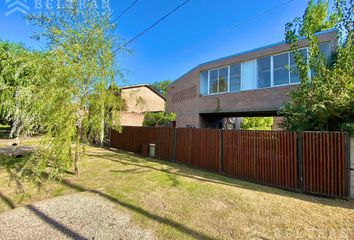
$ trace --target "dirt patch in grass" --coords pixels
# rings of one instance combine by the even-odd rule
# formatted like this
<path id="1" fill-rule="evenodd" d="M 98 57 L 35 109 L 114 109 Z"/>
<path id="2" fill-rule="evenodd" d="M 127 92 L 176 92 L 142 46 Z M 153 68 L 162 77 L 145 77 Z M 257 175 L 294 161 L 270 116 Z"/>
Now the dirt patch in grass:
<path id="1" fill-rule="evenodd" d="M 49 183 L 45 185 L 45 191 L 37 192 L 33 186 L 25 185 L 26 195 L 16 195 L 13 188 L 13 182 L 8 185 L 9 179 L 5 170 L 0 168 L 0 213 L 9 209 L 52 197 L 90 190 L 99 194 L 112 203 L 117 209 L 130 215 L 133 223 L 144 229 L 149 229 L 158 239 L 248 239 L 253 238 L 276 239 L 346 239 L 354 239 L 354 201 L 337 200 L 314 197 L 281 190 L 241 181 L 167 162 L 142 157 L 125 152 L 89 147 L 85 158 L 80 164 L 81 176 L 66 175 L 65 180 L 60 183 Z"/>

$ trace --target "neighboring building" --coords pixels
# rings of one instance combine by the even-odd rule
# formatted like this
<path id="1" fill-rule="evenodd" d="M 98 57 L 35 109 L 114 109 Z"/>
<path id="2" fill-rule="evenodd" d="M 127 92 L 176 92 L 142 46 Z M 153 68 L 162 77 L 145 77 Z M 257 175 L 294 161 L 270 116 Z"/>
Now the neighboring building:
<path id="1" fill-rule="evenodd" d="M 177 114 L 176 123 L 177 127 L 218 128 L 222 127 L 226 118 L 241 117 L 247 117 L 278 116 L 278 112 L 289 99 L 288 93 L 292 90 L 297 87 L 300 82 L 299 75 L 289 71 L 287 66 L 296 67 L 293 58 L 293 54 L 289 52 L 289 45 L 283 42 L 282 42 L 204 63 L 196 67 L 175 81 L 169 86 L 167 96 L 167 112 L 173 112 Z M 320 44 L 320 49 L 327 57 L 335 48 L 337 43 L 335 30 L 328 30 L 317 34 Z M 303 54 L 307 54 L 307 40 L 301 39 L 298 44 Z"/>
<path id="2" fill-rule="evenodd" d="M 164 96 L 147 84 L 140 85 L 134 85 L 130 86 L 122 87 L 122 97 L 125 101 L 126 107 L 125 111 L 120 113 L 120 122 L 122 126 L 142 126 L 144 119 L 144 114 L 147 112 L 161 112 L 165 111 L 165 100 Z"/>

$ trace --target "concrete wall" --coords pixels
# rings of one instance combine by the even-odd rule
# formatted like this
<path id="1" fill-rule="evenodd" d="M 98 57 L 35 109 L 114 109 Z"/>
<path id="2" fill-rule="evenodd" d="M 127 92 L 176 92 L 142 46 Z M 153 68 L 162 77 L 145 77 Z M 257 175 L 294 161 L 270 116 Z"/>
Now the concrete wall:
<path id="1" fill-rule="evenodd" d="M 353 200 L 354 198 L 354 137 L 351 137 L 350 140 L 350 170 L 351 168 L 350 175 L 350 195 Z"/>
<path id="2" fill-rule="evenodd" d="M 250 60 L 283 52 L 289 51 L 289 44 L 280 44 L 258 50 L 217 60 L 198 66 L 178 79 L 169 86 L 166 102 L 166 111 L 176 113 L 177 117 L 176 121 L 177 127 L 183 127 L 190 125 L 197 127 L 206 127 L 206 119 L 198 114 L 213 113 L 232 113 L 236 112 L 240 113 L 251 112 L 270 112 L 275 113 L 282 108 L 283 104 L 289 100 L 288 93 L 298 86 L 295 85 L 282 86 L 264 89 L 259 89 L 246 91 L 235 93 L 228 93 L 205 96 L 200 96 L 200 72 L 217 67 L 226 66 L 231 64 Z M 325 42 L 330 41 L 333 49 L 336 45 L 336 32 L 330 32 L 318 36 L 319 42 Z M 298 42 L 300 47 L 305 47 L 307 44 L 306 40 L 302 40 Z"/>

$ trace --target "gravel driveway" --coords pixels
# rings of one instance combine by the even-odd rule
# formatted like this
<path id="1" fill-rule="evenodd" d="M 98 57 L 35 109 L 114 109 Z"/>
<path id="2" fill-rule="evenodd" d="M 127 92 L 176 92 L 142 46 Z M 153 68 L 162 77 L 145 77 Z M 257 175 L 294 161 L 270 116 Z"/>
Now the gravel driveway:
<path id="1" fill-rule="evenodd" d="M 130 220 L 130 216 L 117 210 L 114 204 L 96 194 L 85 192 L 51 199 L 40 202 L 6 212 L 0 215 L 0 239 L 93 239 L 155 239 L 152 233 L 133 224 Z"/>

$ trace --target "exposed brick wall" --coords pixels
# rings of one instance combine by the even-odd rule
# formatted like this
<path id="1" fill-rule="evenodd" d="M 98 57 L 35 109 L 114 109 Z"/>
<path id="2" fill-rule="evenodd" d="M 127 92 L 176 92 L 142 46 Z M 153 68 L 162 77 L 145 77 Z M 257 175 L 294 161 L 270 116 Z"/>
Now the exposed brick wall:
<path id="1" fill-rule="evenodd" d="M 173 94 L 172 98 L 172 102 L 175 103 L 185 101 L 185 100 L 195 98 L 197 93 L 196 90 L 196 86 L 193 86 L 187 89 L 184 89 Z"/>
<path id="2" fill-rule="evenodd" d="M 123 126 L 142 126 L 143 124 L 144 116 L 145 112 L 156 112 L 165 111 L 165 100 L 150 89 L 145 86 L 140 86 L 132 88 L 122 89 L 122 96 L 126 102 L 127 108 L 125 112 L 120 113 L 120 124 Z"/>
<path id="3" fill-rule="evenodd" d="M 123 111 L 120 115 L 120 121 L 122 126 L 143 126 L 144 117 L 144 113 L 125 112 L 124 113 Z"/>
<path id="4" fill-rule="evenodd" d="M 147 112 L 164 111 L 165 107 L 165 103 L 164 99 L 159 96 L 154 92 L 152 90 L 145 86 L 141 86 L 134 88 L 122 89 L 122 96 L 125 100 L 127 105 L 127 112 L 133 112 L 140 113 Z"/>
<path id="5" fill-rule="evenodd" d="M 275 46 L 214 62 L 203 65 L 194 69 L 174 82 L 169 87 L 166 102 L 167 112 L 175 112 L 177 115 L 177 127 L 183 127 L 190 125 L 197 127 L 204 127 L 205 121 L 198 115 L 201 113 L 230 112 L 268 111 L 273 112 L 280 110 L 285 102 L 289 100 L 288 93 L 299 85 L 292 85 L 246 91 L 235 93 L 220 94 L 205 96 L 200 96 L 199 92 L 200 86 L 200 72 L 206 70 L 231 64 L 250 60 L 283 52 L 289 51 L 289 44 L 282 44 Z M 325 42 L 330 41 L 333 49 L 336 47 L 336 34 L 334 31 L 318 36 L 319 42 Z M 298 42 L 300 47 L 304 47 L 308 44 L 306 40 L 302 40 Z M 196 94 L 190 94 L 191 89 L 196 89 Z"/>

